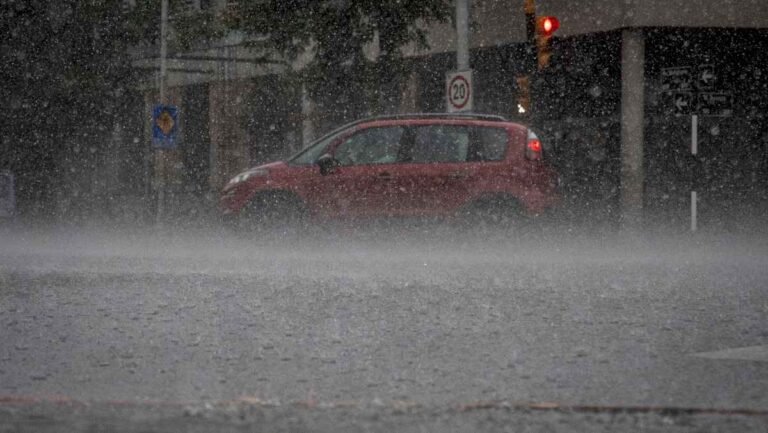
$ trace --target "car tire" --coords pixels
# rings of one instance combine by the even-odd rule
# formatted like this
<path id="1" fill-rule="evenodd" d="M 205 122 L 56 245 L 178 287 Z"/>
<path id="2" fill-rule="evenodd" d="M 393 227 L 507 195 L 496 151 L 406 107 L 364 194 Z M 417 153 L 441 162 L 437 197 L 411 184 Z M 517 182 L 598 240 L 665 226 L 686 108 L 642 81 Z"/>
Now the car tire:
<path id="1" fill-rule="evenodd" d="M 491 196 L 476 200 L 464 207 L 459 213 L 459 223 L 461 227 L 470 232 L 510 232 L 514 233 L 519 232 L 524 229 L 528 222 L 524 209 L 516 198 L 508 196 Z"/>
<path id="2" fill-rule="evenodd" d="M 282 235 L 296 233 L 307 223 L 307 209 L 299 198 L 289 193 L 277 192 L 259 194 L 252 198 L 241 212 L 238 223 L 238 228 L 244 231 L 263 234 L 268 233 Z"/>

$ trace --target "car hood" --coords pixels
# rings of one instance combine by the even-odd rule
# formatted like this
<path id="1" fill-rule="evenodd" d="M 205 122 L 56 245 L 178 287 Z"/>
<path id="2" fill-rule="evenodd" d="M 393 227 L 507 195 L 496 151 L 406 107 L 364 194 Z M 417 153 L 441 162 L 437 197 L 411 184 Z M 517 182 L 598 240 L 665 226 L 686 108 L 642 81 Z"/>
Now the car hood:
<path id="1" fill-rule="evenodd" d="M 259 170 L 267 170 L 271 173 L 278 172 L 286 169 L 289 166 L 283 161 L 277 161 L 252 167 L 247 169 L 240 172 L 231 179 Z M 222 188 L 224 192 L 231 190 L 241 185 L 247 183 L 244 181 L 234 183 L 230 181 Z"/>
<path id="2" fill-rule="evenodd" d="M 257 166 L 250 168 L 247 171 L 255 170 L 260 169 L 268 169 L 272 170 L 279 169 L 283 169 L 287 167 L 287 166 L 286 162 L 282 161 L 276 161 L 274 162 L 273 162 Z"/>

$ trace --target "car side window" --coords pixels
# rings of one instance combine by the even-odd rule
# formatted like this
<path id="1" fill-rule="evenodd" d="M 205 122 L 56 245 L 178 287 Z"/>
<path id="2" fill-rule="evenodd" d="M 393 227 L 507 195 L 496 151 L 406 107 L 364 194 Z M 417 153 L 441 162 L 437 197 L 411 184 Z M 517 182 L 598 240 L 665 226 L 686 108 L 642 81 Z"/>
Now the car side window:
<path id="1" fill-rule="evenodd" d="M 503 128 L 491 127 L 473 127 L 472 130 L 470 143 L 467 158 L 468 161 L 497 161 L 502 160 L 505 156 L 509 141 L 509 136 L 507 130 Z"/>
<path id="2" fill-rule="evenodd" d="M 409 160 L 415 163 L 462 162 L 466 160 L 469 143 L 469 136 L 470 131 L 468 127 L 448 125 L 429 125 L 415 127 L 414 141 Z"/>
<path id="3" fill-rule="evenodd" d="M 368 164 L 383 164 L 396 162 L 403 132 L 403 127 L 397 126 L 390 127 L 375 127 L 362 130 L 350 137 L 339 145 L 336 150 L 334 156 L 342 166 Z"/>

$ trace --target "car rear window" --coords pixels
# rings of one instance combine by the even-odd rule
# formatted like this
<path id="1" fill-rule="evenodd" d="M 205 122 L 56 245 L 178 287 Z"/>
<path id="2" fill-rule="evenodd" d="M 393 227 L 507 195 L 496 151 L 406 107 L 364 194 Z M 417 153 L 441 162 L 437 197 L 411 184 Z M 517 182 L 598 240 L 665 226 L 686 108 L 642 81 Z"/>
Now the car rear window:
<path id="1" fill-rule="evenodd" d="M 507 148 L 508 138 L 507 132 L 504 128 L 494 127 L 486 127 L 442 125 L 415 126 L 414 140 L 410 158 L 410 162 L 422 163 L 481 161 L 497 161 L 503 159 Z"/>

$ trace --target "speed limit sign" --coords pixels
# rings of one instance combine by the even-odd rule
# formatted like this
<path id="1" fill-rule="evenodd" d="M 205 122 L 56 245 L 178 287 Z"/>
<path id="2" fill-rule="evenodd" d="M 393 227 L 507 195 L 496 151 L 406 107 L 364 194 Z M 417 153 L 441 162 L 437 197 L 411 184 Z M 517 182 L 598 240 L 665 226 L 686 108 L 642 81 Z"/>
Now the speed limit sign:
<path id="1" fill-rule="evenodd" d="M 471 111 L 473 103 L 472 70 L 447 73 L 446 78 L 446 106 L 448 112 L 458 112 Z"/>

